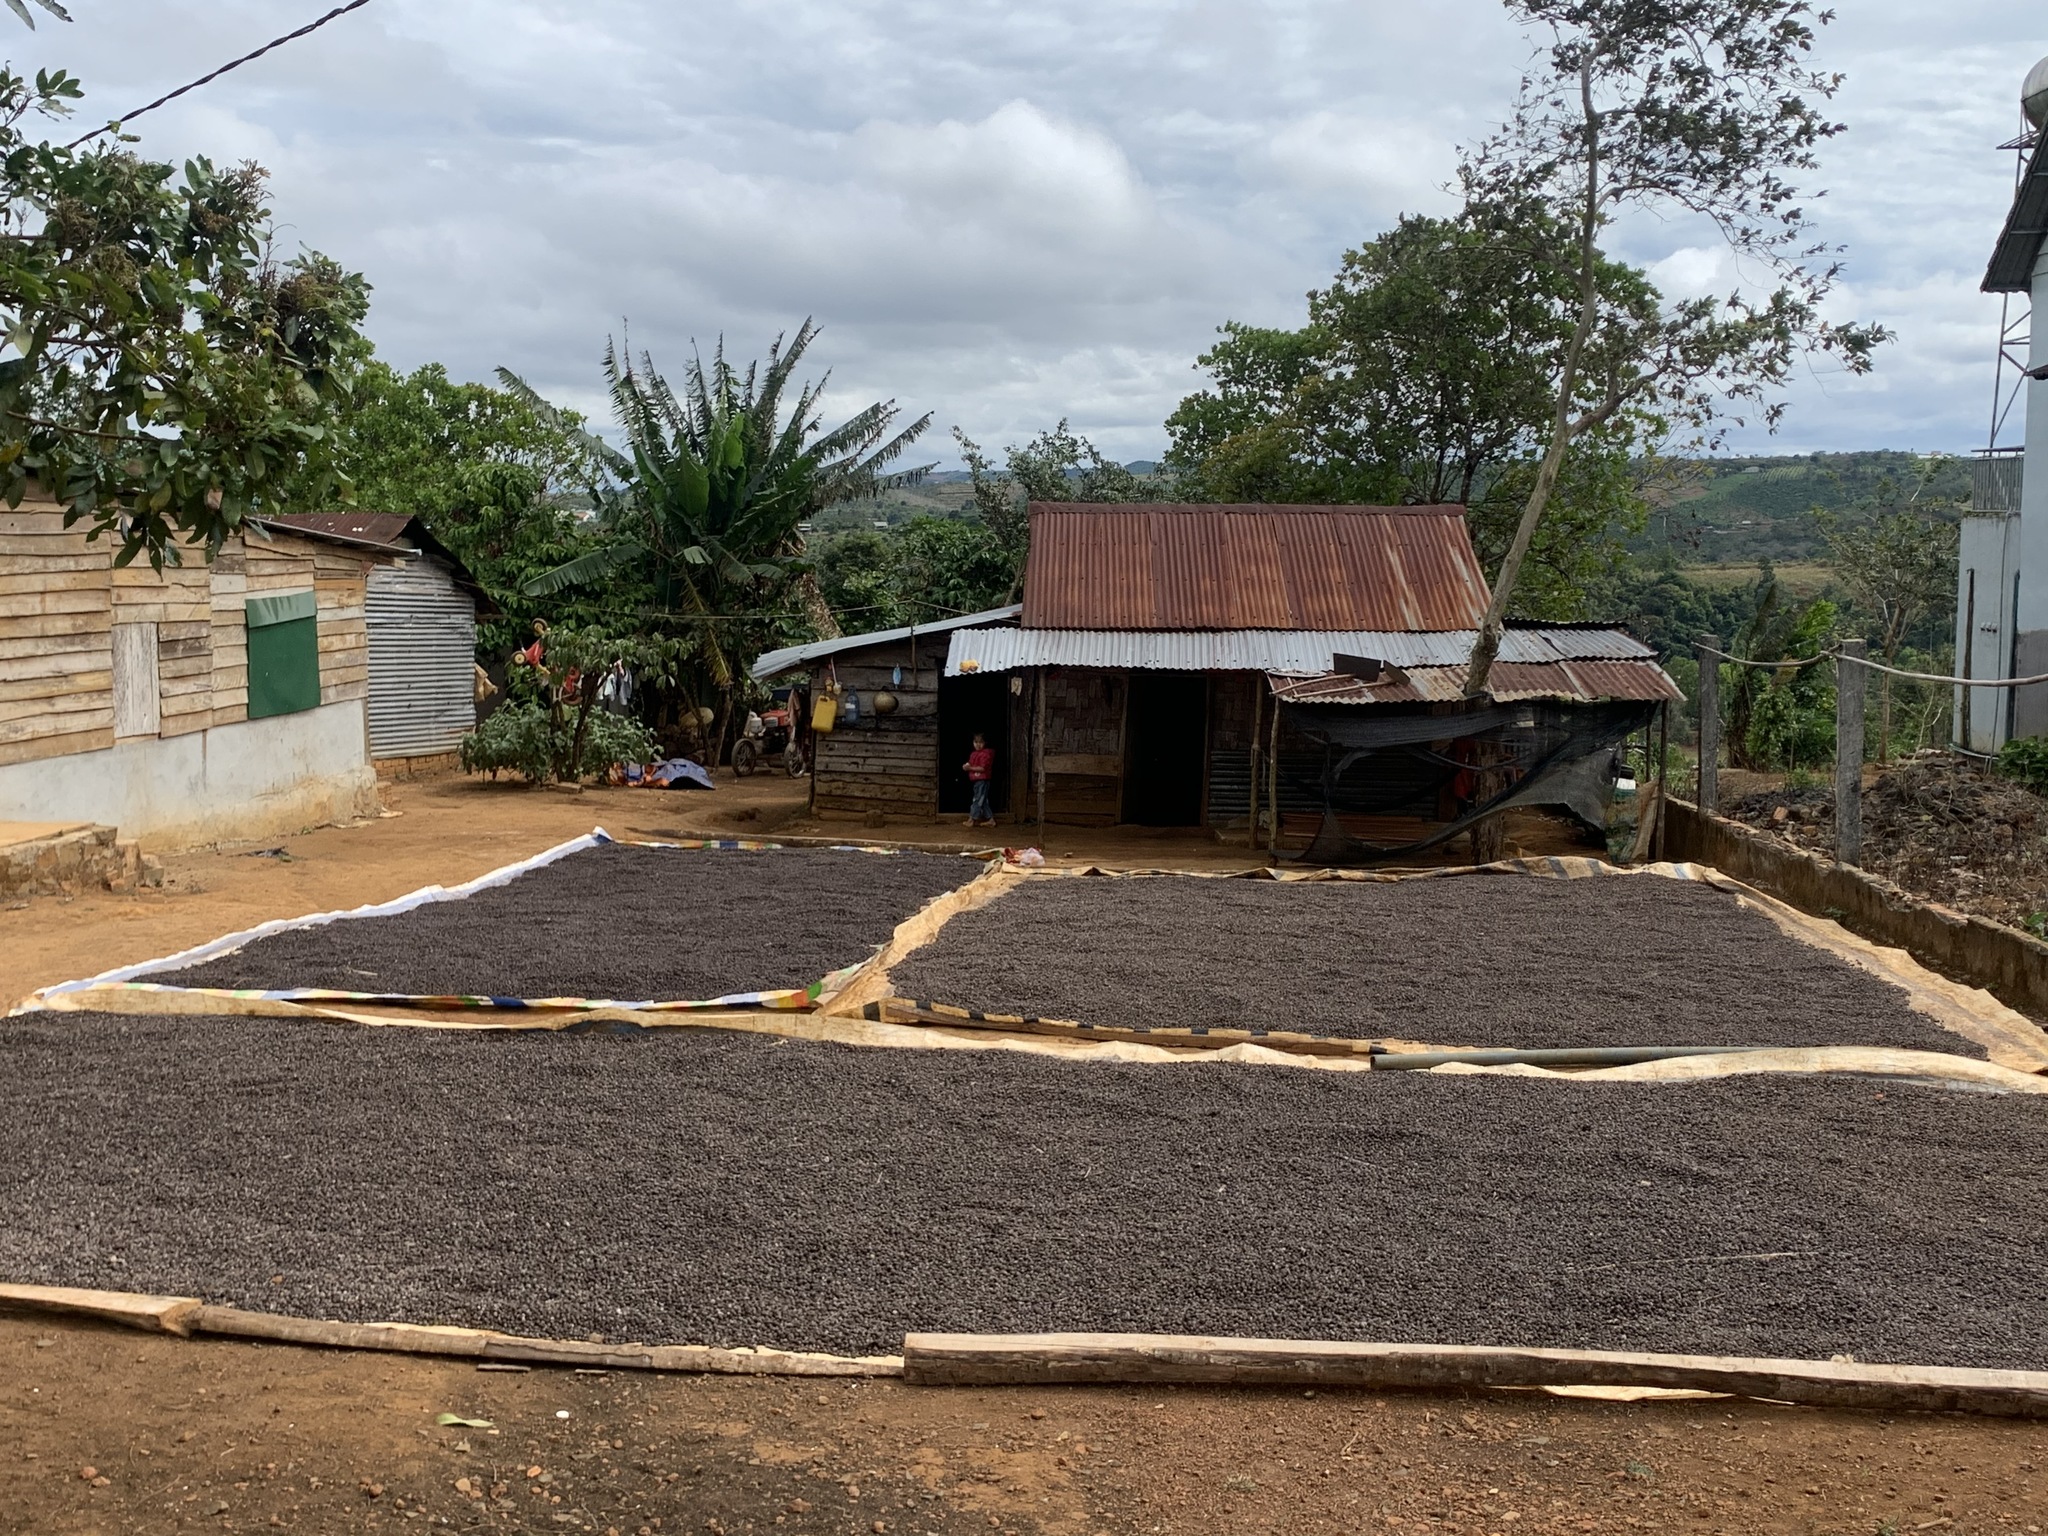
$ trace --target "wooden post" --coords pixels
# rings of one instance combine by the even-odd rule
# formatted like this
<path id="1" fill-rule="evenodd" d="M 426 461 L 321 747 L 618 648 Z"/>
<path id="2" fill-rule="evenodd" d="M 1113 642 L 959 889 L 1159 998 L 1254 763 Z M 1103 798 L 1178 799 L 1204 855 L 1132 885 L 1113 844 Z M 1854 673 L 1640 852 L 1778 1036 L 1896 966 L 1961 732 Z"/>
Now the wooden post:
<path id="1" fill-rule="evenodd" d="M 1045 668 L 1039 667 L 1035 681 L 1035 719 L 1033 757 L 1036 803 L 1037 837 L 1042 852 L 1045 839 L 1046 798 L 1045 737 L 1046 702 L 1045 697 Z"/>
<path id="2" fill-rule="evenodd" d="M 1653 856 L 1660 863 L 1665 857 L 1665 826 L 1667 817 L 1668 725 L 1669 701 L 1660 706 L 1658 714 L 1657 777 L 1657 820 L 1655 825 Z"/>
<path id="3" fill-rule="evenodd" d="M 1718 656 L 1711 653 L 1721 650 L 1719 636 L 1701 636 L 1695 645 L 1699 664 L 1698 695 L 1699 717 L 1699 770 L 1698 803 L 1702 812 L 1711 814 L 1717 811 L 1717 776 L 1721 737 L 1719 694 Z"/>
<path id="4" fill-rule="evenodd" d="M 1252 679 L 1254 714 L 1250 736 L 1248 802 L 1248 849 L 1258 848 L 1259 775 L 1259 750 L 1261 729 L 1263 722 L 1263 697 L 1265 690 L 1262 674 L 1254 673 Z"/>
<path id="5" fill-rule="evenodd" d="M 1854 865 L 1860 861 L 1861 831 L 1860 783 L 1864 751 L 1865 704 L 1868 670 L 1861 664 L 1867 650 L 1864 640 L 1854 639 L 1841 642 L 1837 671 L 1837 720 L 1835 806 L 1837 857 L 1841 864 Z"/>
<path id="6" fill-rule="evenodd" d="M 1267 767 L 1269 835 L 1269 855 L 1276 863 L 1279 855 L 1281 813 L 1277 784 L 1277 770 L 1282 708 L 1280 699 L 1276 696 L 1272 722 Z"/>

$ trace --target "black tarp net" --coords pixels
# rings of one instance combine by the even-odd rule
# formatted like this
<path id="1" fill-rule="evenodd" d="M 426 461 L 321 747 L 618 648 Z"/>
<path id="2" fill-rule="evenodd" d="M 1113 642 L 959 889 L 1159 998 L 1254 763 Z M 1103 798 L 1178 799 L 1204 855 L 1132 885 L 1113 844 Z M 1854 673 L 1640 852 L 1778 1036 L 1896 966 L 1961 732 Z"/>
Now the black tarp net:
<path id="1" fill-rule="evenodd" d="M 1342 705 L 1286 705 L 1285 722 L 1296 737 L 1322 749 L 1319 764 L 1313 752 L 1286 754 L 1281 765 L 1299 799 L 1304 792 L 1321 807 L 1321 826 L 1298 862 L 1332 865 L 1373 863 L 1428 850 L 1460 835 L 1487 817 L 1520 806 L 1566 810 L 1591 829 L 1604 830 L 1620 744 L 1654 720 L 1659 704 L 1645 701 L 1572 702 L 1535 700 L 1509 703 L 1482 702 L 1448 712 L 1432 706 L 1366 708 Z M 1417 812 L 1434 821 L 1449 789 L 1456 813 L 1420 839 L 1392 846 L 1369 843 L 1344 827 L 1344 814 Z M 1507 781 L 1498 791 L 1483 797 L 1472 789 L 1492 779 Z"/>

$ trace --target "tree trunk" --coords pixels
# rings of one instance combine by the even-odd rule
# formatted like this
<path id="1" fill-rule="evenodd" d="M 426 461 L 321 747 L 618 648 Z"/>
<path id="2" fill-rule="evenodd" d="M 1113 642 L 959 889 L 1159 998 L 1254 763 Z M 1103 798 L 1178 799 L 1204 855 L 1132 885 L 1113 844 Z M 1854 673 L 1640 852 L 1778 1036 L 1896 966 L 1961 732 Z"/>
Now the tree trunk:
<path id="1" fill-rule="evenodd" d="M 575 728 L 571 744 L 566 782 L 580 782 L 583 757 L 586 745 L 589 719 L 595 702 L 597 690 L 591 686 L 589 677 L 583 677 L 579 684 L 579 704 Z"/>
<path id="2" fill-rule="evenodd" d="M 828 640 L 842 637 L 842 631 L 824 598 L 813 573 L 806 571 L 796 578 L 796 586 L 800 601 L 819 639 Z"/>
<path id="3" fill-rule="evenodd" d="M 1563 428 L 1554 433 L 1514 536 L 1495 582 L 1490 601 L 1470 658 L 1464 692 L 1468 698 L 1485 694 L 1492 666 L 1498 654 L 1506 611 L 1513 594 L 1521 566 L 1559 474 L 1569 438 Z"/>

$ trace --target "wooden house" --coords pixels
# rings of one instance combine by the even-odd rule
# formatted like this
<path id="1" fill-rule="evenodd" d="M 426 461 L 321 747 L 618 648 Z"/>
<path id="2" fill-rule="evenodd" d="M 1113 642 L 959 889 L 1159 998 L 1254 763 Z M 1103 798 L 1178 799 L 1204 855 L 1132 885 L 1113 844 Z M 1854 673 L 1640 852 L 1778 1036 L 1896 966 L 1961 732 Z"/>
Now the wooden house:
<path id="1" fill-rule="evenodd" d="M 60 508 L 27 502 L 0 515 L 0 821 L 99 824 L 158 847 L 254 837 L 375 813 L 377 805 L 364 713 L 371 678 L 365 592 L 370 574 L 392 556 L 255 525 L 228 540 L 215 559 L 153 570 L 145 561 L 115 569 L 108 539 L 89 540 L 84 523 L 65 529 Z"/>
<path id="2" fill-rule="evenodd" d="M 836 680 L 847 702 L 836 730 L 820 740 L 815 761 L 817 810 L 923 818 L 964 812 L 966 742 L 979 731 L 997 751 L 996 808 L 1013 822 L 1208 827 L 1297 848 L 1347 843 L 1369 852 L 1448 837 L 1483 806 L 1472 781 L 1503 784 L 1515 804 L 1561 804 L 1589 822 L 1603 820 L 1615 744 L 1680 694 L 1646 645 L 1613 626 L 1517 625 L 1509 630 L 1486 697 L 1463 696 L 1464 664 L 1489 598 L 1461 508 L 1034 504 L 1022 606 L 918 629 L 894 631 L 770 653 L 754 674 Z"/>

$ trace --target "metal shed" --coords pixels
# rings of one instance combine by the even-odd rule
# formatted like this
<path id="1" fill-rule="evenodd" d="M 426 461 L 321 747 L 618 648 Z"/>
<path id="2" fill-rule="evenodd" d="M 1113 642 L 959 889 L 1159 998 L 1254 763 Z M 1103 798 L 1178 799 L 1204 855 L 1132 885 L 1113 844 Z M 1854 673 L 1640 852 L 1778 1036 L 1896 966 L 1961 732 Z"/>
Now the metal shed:
<path id="1" fill-rule="evenodd" d="M 368 639 L 368 735 L 372 759 L 381 761 L 438 756 L 458 751 L 463 736 L 475 728 L 475 648 L 480 589 L 454 556 L 416 519 L 400 514 L 352 512 L 296 515 L 271 521 L 308 537 L 373 549 L 396 557 L 372 571 L 365 598 Z"/>
<path id="2" fill-rule="evenodd" d="M 374 760 L 453 753 L 476 723 L 474 674 L 476 637 L 476 603 L 441 562 L 425 554 L 416 560 L 377 568 L 368 581 L 366 612 L 369 643 L 368 736 Z"/>

